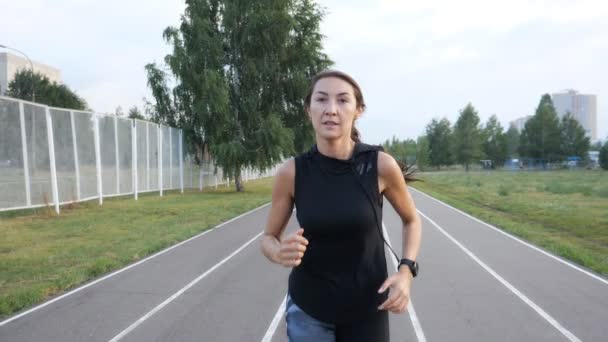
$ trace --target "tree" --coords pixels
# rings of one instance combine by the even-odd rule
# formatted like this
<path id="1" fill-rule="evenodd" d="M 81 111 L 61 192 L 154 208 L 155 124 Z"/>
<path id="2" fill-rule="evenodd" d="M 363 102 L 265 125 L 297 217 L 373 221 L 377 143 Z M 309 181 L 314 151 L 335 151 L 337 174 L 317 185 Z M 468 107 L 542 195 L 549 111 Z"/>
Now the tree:
<path id="1" fill-rule="evenodd" d="M 435 166 L 439 170 L 441 165 L 450 165 L 452 162 L 452 158 L 450 145 L 451 141 L 451 125 L 448 119 L 445 118 L 440 121 L 433 119 L 426 127 L 426 134 L 428 142 L 428 158 L 430 166 Z"/>
<path id="2" fill-rule="evenodd" d="M 608 138 L 601 149 L 600 148 L 599 155 L 599 163 L 603 170 L 608 170 Z"/>
<path id="3" fill-rule="evenodd" d="M 488 120 L 482 132 L 483 141 L 482 144 L 482 149 L 487 159 L 493 160 L 492 169 L 497 165 L 503 165 L 508 156 L 508 144 L 507 137 L 496 115 L 492 115 Z"/>
<path id="4" fill-rule="evenodd" d="M 596 141 L 596 142 L 590 145 L 590 150 L 593 151 L 599 151 L 602 147 L 602 142 L 600 141 Z"/>
<path id="5" fill-rule="evenodd" d="M 521 156 L 540 159 L 543 161 L 556 161 L 560 159 L 560 136 L 559 121 L 549 93 L 542 96 L 542 97 L 534 115 L 531 119 L 527 121 L 520 137 L 520 141 L 519 152 Z"/>
<path id="6" fill-rule="evenodd" d="M 130 119 L 134 119 L 145 120 L 145 118 L 137 106 L 134 106 L 130 108 L 128 112 L 128 118 Z"/>
<path id="7" fill-rule="evenodd" d="M 587 158 L 590 147 L 590 138 L 585 136 L 585 130 L 580 124 L 570 113 L 566 113 L 562 119 L 560 126 L 560 152 L 563 157 L 577 156 L 583 159 Z"/>
<path id="8" fill-rule="evenodd" d="M 505 135 L 506 142 L 507 146 L 507 157 L 513 157 L 517 156 L 517 153 L 519 145 L 520 135 L 516 127 L 512 125 L 511 125 Z"/>
<path id="9" fill-rule="evenodd" d="M 29 101 L 33 101 L 35 95 L 35 102 L 44 104 L 49 106 L 72 109 L 83 110 L 87 109 L 86 101 L 80 97 L 65 85 L 50 81 L 48 77 L 39 73 L 34 73 L 30 70 L 21 70 L 16 73 L 14 78 L 9 84 L 7 94 L 8 96 Z"/>
<path id="10" fill-rule="evenodd" d="M 121 106 L 117 106 L 115 110 L 114 115 L 118 117 L 122 117 L 125 116 L 124 112 Z"/>
<path id="11" fill-rule="evenodd" d="M 460 113 L 460 115 L 454 127 L 454 142 L 453 144 L 455 161 L 465 166 L 465 170 L 469 171 L 469 165 L 482 156 L 482 150 L 481 146 L 482 142 L 482 136 L 479 124 L 480 120 L 478 114 L 472 105 L 469 103 Z"/>
<path id="12" fill-rule="evenodd" d="M 167 86 L 167 74 L 154 64 L 147 64 L 148 83 L 156 100 L 153 120 L 180 127 L 184 130 L 186 145 L 200 158 L 207 149 L 224 172 L 234 178 L 237 191 L 243 190 L 240 172 L 243 167 L 269 168 L 284 157 L 301 151 L 313 141 L 312 128 L 303 110 L 303 96 L 313 75 L 331 65 L 331 61 L 321 51 L 322 36 L 319 32 L 319 24 L 323 14 L 313 2 L 308 0 L 267 0 L 250 2 L 230 0 L 186 0 L 186 9 L 179 28 L 170 27 L 165 30 L 164 37 L 173 47 L 173 53 L 164 58 L 176 80 L 176 87 L 171 91 Z"/>
<path id="13" fill-rule="evenodd" d="M 397 160 L 407 164 L 411 164 L 416 163 L 416 149 L 417 151 L 416 142 L 412 139 L 408 139 L 401 141 L 394 136 L 393 136 L 391 140 L 387 140 L 383 145 L 385 152 L 390 154 L 392 156 Z"/>
<path id="14" fill-rule="evenodd" d="M 425 135 L 418 137 L 416 147 L 416 165 L 420 170 L 424 170 L 429 164 L 430 157 L 429 156 L 429 148 L 428 137 Z"/>

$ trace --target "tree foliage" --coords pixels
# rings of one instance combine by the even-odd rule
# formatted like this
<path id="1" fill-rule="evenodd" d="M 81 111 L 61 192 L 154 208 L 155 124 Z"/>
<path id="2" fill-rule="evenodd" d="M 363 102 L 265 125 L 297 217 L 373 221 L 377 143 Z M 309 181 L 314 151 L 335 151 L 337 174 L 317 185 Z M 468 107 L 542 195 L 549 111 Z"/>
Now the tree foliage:
<path id="1" fill-rule="evenodd" d="M 583 159 L 586 159 L 590 148 L 590 139 L 585 134 L 585 130 L 575 118 L 568 112 L 562 119 L 560 125 L 560 150 L 562 157 L 566 157 L 577 156 Z"/>
<path id="2" fill-rule="evenodd" d="M 465 166 L 465 170 L 468 171 L 471 164 L 482 156 L 482 151 L 481 147 L 482 141 L 482 133 L 479 126 L 480 120 L 477 112 L 470 103 L 460 112 L 460 115 L 454 127 L 454 141 L 453 145 L 455 161 Z"/>
<path id="3" fill-rule="evenodd" d="M 398 161 L 400 161 L 409 165 L 416 163 L 417 147 L 417 143 L 412 139 L 407 139 L 402 141 L 393 136 L 390 141 L 387 139 L 383 144 L 384 150 L 392 156 Z"/>
<path id="4" fill-rule="evenodd" d="M 508 143 L 507 136 L 504 132 L 503 128 L 496 115 L 492 115 L 488 120 L 482 132 L 482 149 L 485 155 L 485 158 L 492 160 L 493 169 L 496 166 L 502 166 L 508 157 Z"/>
<path id="5" fill-rule="evenodd" d="M 520 142 L 519 151 L 520 155 L 527 157 L 536 158 L 545 161 L 556 161 L 560 159 L 560 135 L 559 120 L 549 94 L 544 94 L 541 99 L 534 116 L 526 122 L 525 126 L 520 136 Z"/>
<path id="6" fill-rule="evenodd" d="M 514 157 L 518 155 L 518 150 L 519 146 L 520 136 L 519 132 L 515 126 L 511 125 L 505 134 L 505 136 L 507 147 L 507 157 Z"/>
<path id="7" fill-rule="evenodd" d="M 313 75 L 331 65 L 331 61 L 322 51 L 322 36 L 318 29 L 323 14 L 314 2 L 307 0 L 271 0 L 249 1 L 227 0 L 187 0 L 185 12 L 179 27 L 168 27 L 163 36 L 173 47 L 173 53 L 164 58 L 177 84 L 171 91 L 167 85 L 167 73 L 155 64 L 147 64 L 148 82 L 155 99 L 153 120 L 183 128 L 187 146 L 200 158 L 206 150 L 210 151 L 216 165 L 221 166 L 225 173 L 235 178 L 237 191 L 242 190 L 240 171 L 243 167 L 269 168 L 286 156 L 295 154 L 307 148 L 313 140 L 312 128 L 303 110 L 303 100 L 309 81 Z"/>
<path id="8" fill-rule="evenodd" d="M 416 164 L 419 170 L 424 170 L 429 164 L 429 148 L 428 137 L 425 135 L 421 135 L 423 136 L 418 137 L 416 147 Z"/>
<path id="9" fill-rule="evenodd" d="M 602 169 L 607 170 L 608 170 L 608 138 L 601 149 L 600 148 L 599 155 L 599 163 Z"/>
<path id="10" fill-rule="evenodd" d="M 134 106 L 130 108 L 128 112 L 128 118 L 133 119 L 145 120 L 145 118 L 137 106 Z"/>
<path id="11" fill-rule="evenodd" d="M 449 165 L 452 163 L 451 144 L 451 124 L 447 118 L 443 118 L 442 120 L 433 119 L 426 127 L 426 135 L 428 142 L 428 157 L 429 165 L 436 167 L 440 169 L 441 165 Z"/>
<path id="12" fill-rule="evenodd" d="M 51 82 L 48 77 L 39 73 L 34 73 L 30 70 L 21 70 L 16 73 L 14 78 L 9 84 L 7 94 L 8 96 L 20 99 L 44 104 L 49 106 L 72 109 L 83 110 L 87 109 L 87 102 L 79 96 L 64 84 L 59 84 L 55 82 Z"/>

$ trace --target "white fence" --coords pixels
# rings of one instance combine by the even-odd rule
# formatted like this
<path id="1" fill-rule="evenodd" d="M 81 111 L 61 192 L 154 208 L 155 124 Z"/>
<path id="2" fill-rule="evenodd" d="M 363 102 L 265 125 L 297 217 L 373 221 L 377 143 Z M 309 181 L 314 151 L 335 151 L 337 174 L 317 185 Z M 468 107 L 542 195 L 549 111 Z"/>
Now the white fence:
<path id="1" fill-rule="evenodd" d="M 97 199 L 102 203 L 104 197 L 133 195 L 136 200 L 139 193 L 158 192 L 162 196 L 164 190 L 192 188 L 202 189 L 208 186 L 229 185 L 229 179 L 224 180 L 221 168 L 214 173 L 215 167 L 211 164 L 196 165 L 190 156 L 184 154 L 182 130 L 146 121 L 129 119 L 89 112 L 57 108 L 6 97 L 0 97 L 0 211 L 4 211 L 53 205 L 58 214 L 62 204 Z M 275 168 L 263 174 L 249 169 L 243 170 L 244 180 L 273 175 Z"/>

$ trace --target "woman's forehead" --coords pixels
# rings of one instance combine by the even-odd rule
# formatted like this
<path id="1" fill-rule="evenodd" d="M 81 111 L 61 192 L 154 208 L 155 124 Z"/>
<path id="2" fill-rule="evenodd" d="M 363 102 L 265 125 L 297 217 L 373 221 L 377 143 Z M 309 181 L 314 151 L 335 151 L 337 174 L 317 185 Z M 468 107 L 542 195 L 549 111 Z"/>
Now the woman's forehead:
<path id="1" fill-rule="evenodd" d="M 314 89 L 314 93 L 324 93 L 330 95 L 336 95 L 345 94 L 354 95 L 354 91 L 352 85 L 346 81 L 336 77 L 327 77 L 321 79 L 316 82 Z"/>

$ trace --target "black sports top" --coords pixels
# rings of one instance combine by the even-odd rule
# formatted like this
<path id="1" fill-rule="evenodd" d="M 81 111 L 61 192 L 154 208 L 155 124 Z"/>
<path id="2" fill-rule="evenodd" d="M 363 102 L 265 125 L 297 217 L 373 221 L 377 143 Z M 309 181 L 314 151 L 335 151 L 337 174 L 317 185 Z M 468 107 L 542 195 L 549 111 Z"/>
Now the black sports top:
<path id="1" fill-rule="evenodd" d="M 388 291 L 378 295 L 378 290 L 387 277 L 387 272 L 383 241 L 380 230 L 382 217 L 382 197 L 379 193 L 377 165 L 378 151 L 382 147 L 356 143 L 352 158 L 348 160 L 341 160 L 322 155 L 314 145 L 309 152 L 295 157 L 295 203 L 298 221 L 309 243 L 299 266 L 292 269 L 289 279 L 289 291 L 293 300 L 304 312 L 321 321 L 336 324 L 360 319 L 374 312 L 380 304 L 386 300 Z"/>

